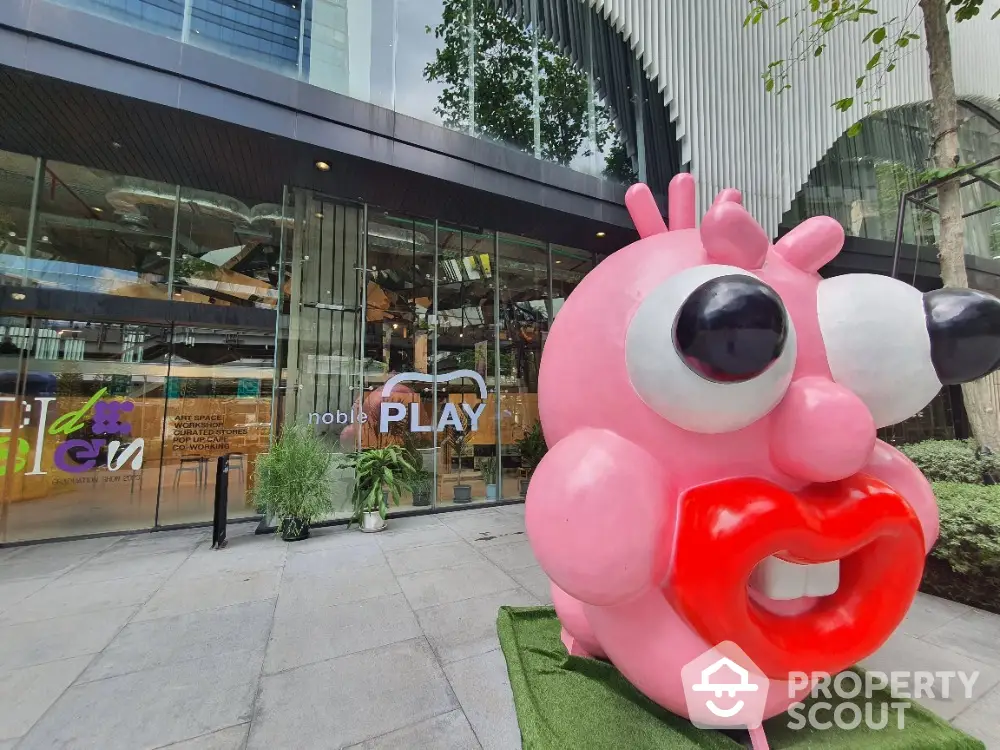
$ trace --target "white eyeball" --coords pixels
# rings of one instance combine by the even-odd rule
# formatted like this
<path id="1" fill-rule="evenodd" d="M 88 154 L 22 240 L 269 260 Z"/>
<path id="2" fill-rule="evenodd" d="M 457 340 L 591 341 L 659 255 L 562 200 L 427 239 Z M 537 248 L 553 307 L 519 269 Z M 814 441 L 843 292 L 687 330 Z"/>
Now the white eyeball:
<path id="1" fill-rule="evenodd" d="M 867 405 L 877 427 L 886 427 L 911 417 L 927 405 L 942 387 L 931 359 L 931 341 L 928 333 L 922 293 L 909 285 L 889 277 L 871 274 L 848 274 L 825 279 L 819 285 L 817 302 L 819 321 L 831 374 L 836 382 L 855 393 Z"/>
<path id="2" fill-rule="evenodd" d="M 707 265 L 688 269 L 667 279 L 643 300 L 630 323 L 626 339 L 626 365 L 633 388 L 644 403 L 674 425 L 696 433 L 715 434 L 742 429 L 767 415 L 783 398 L 792 376 L 796 358 L 795 330 L 777 294 L 750 272 L 733 266 Z"/>

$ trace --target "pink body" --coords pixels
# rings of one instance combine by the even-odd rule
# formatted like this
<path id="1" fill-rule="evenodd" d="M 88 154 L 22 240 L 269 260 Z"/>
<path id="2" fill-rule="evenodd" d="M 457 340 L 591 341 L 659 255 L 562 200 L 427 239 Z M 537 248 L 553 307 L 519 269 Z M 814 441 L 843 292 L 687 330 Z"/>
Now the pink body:
<path id="1" fill-rule="evenodd" d="M 937 537 L 937 509 L 929 485 L 917 469 L 895 449 L 876 439 L 876 426 L 863 401 L 832 378 L 817 313 L 818 269 L 843 246 L 843 230 L 834 219 L 811 219 L 774 246 L 742 207 L 735 190 L 723 193 L 698 230 L 695 226 L 693 183 L 685 174 L 671 184 L 669 233 L 643 185 L 630 190 L 629 209 L 643 238 L 605 259 L 566 300 L 546 342 L 539 381 L 540 416 L 549 451 L 531 480 L 526 509 L 527 533 L 540 564 L 552 580 L 553 599 L 564 630 L 564 641 L 573 653 L 609 658 L 644 694 L 673 712 L 686 715 L 680 668 L 716 644 L 706 643 L 669 604 L 653 567 L 669 557 L 677 529 L 677 500 L 689 488 L 729 478 L 761 477 L 794 492 L 813 482 L 830 482 L 862 471 L 888 484 L 910 503 L 922 526 L 927 550 Z M 708 435 L 679 428 L 652 409 L 636 393 L 626 362 L 626 335 L 638 306 L 656 287 L 684 269 L 717 263 L 747 269 L 778 293 L 796 330 L 797 352 L 791 382 L 777 406 L 747 427 Z M 786 683 L 771 682 L 766 715 L 779 714 L 795 701 Z M 804 608 L 808 600 L 773 607 Z M 664 321 L 664 335 L 670 334 L 670 321 Z"/>

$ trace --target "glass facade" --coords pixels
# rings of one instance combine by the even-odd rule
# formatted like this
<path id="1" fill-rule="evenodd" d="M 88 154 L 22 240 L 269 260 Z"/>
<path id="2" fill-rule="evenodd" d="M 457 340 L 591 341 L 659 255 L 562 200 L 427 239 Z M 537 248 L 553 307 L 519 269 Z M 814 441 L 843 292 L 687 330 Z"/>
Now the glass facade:
<path id="1" fill-rule="evenodd" d="M 319 87 L 523 151 L 579 171 L 629 185 L 645 173 L 646 152 L 666 164 L 668 159 L 645 143 L 660 123 L 664 132 L 670 131 L 662 103 L 647 95 L 629 94 L 651 88 L 640 69 L 614 67 L 631 58 L 627 50 L 609 49 L 612 44 L 623 44 L 593 9 L 572 13 L 573 24 L 542 0 L 180 0 L 54 0 L 60 3 L 247 62 Z M 649 178 L 654 190 L 665 191 L 667 175 L 660 179 L 658 161 Z M 645 111 L 659 105 L 660 112 Z"/>
<path id="2" fill-rule="evenodd" d="M 404 446 L 424 472 L 403 503 L 416 509 L 520 499 L 525 477 L 517 442 L 536 425 L 538 368 L 549 325 L 567 295 L 593 266 L 596 258 L 578 250 L 480 228 L 461 227 L 327 198 L 311 191 L 289 188 L 284 203 L 249 206 L 238 199 L 0 151 L 0 289 L 16 298 L 55 291 L 81 295 L 78 315 L 0 317 L 0 543 L 206 522 L 212 519 L 216 459 L 230 455 L 229 517 L 253 517 L 250 493 L 254 462 L 284 425 L 303 422 L 326 438 L 331 452 L 342 455 L 392 444 Z M 125 297 L 144 305 L 183 305 L 187 314 L 120 323 L 100 314 L 101 300 Z M 271 323 L 217 328 L 178 322 L 204 306 L 237 308 L 227 320 L 250 320 L 238 310 L 275 312 Z M 346 468 L 336 477 L 334 518 L 347 516 L 354 475 Z"/>
<path id="3" fill-rule="evenodd" d="M 217 457 L 231 454 L 229 515 L 235 518 L 255 515 L 246 492 L 255 455 L 268 448 L 275 416 L 276 333 L 274 325 L 216 328 L 151 319 L 130 323 L 114 322 L 100 314 L 101 300 L 124 297 L 135 301 L 135 310 L 157 301 L 274 310 L 287 305 L 288 270 L 280 259 L 285 225 L 282 205 L 247 206 L 235 198 L 121 176 L 69 164 L 0 152 L 0 287 L 6 295 L 24 298 L 24 292 L 81 294 L 79 309 L 68 303 L 62 318 L 0 316 L 0 543 L 211 521 Z"/>
<path id="4" fill-rule="evenodd" d="M 919 186 L 921 173 L 932 167 L 929 113 L 926 103 L 881 112 L 866 119 L 860 134 L 854 137 L 842 136 L 812 171 L 809 179 L 782 220 L 782 227 L 791 228 L 810 216 L 827 215 L 838 218 L 848 235 L 893 242 L 896 236 L 900 197 L 906 192 Z M 962 164 L 972 165 L 1000 155 L 1000 128 L 976 110 L 963 105 L 960 109 L 959 138 Z M 966 254 L 988 258 L 1000 257 L 1000 210 L 994 209 L 966 218 Z M 911 205 L 907 210 L 903 227 L 903 242 L 924 247 L 937 243 L 937 219 L 934 213 Z M 977 211 L 1000 197 L 995 189 L 984 183 L 975 183 L 961 190 L 966 213 Z M 987 168 L 996 183 L 1000 174 L 1000 164 Z"/>

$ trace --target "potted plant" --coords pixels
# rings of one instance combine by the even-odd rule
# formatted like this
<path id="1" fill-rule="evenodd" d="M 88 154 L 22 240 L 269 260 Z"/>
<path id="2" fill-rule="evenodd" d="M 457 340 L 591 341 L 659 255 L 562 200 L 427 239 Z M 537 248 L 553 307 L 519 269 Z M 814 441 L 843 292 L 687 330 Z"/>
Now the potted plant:
<path id="1" fill-rule="evenodd" d="M 446 439 L 458 460 L 458 481 L 454 488 L 453 502 L 458 503 L 471 503 L 471 486 L 462 483 L 463 471 L 463 460 L 468 450 L 470 438 L 470 423 L 468 417 L 460 408 L 456 414 L 461 427 L 450 427 Z"/>
<path id="2" fill-rule="evenodd" d="M 294 425 L 285 428 L 268 453 L 260 453 L 255 460 L 253 495 L 255 506 L 265 517 L 277 519 L 277 530 L 284 541 L 298 541 L 309 537 L 310 525 L 333 511 L 332 470 L 334 458 L 325 442 L 306 425 Z"/>
<path id="3" fill-rule="evenodd" d="M 480 469 L 481 475 L 486 486 L 486 496 L 488 501 L 496 501 L 498 497 L 498 492 L 497 477 L 499 465 L 497 458 L 494 456 L 490 456 L 483 459 L 480 464 Z"/>
<path id="4" fill-rule="evenodd" d="M 423 507 L 431 505 L 433 489 L 434 479 L 433 473 L 427 471 L 422 468 L 418 468 L 411 483 L 411 490 L 413 497 L 413 505 L 416 507 Z"/>
<path id="5" fill-rule="evenodd" d="M 417 471 L 410 461 L 407 451 L 400 445 L 390 445 L 385 447 L 369 449 L 355 454 L 353 461 L 355 472 L 355 485 L 353 495 L 353 514 L 350 522 L 357 523 L 362 532 L 375 532 L 384 530 L 387 524 L 386 519 L 389 501 L 399 505 L 402 494 L 411 486 Z"/>
<path id="6" fill-rule="evenodd" d="M 521 464 L 528 474 L 528 478 L 520 480 L 520 491 L 522 496 L 526 496 L 531 475 L 537 467 L 547 451 L 547 447 L 542 431 L 540 422 L 536 421 L 530 430 L 525 433 L 516 443 L 521 459 Z"/>

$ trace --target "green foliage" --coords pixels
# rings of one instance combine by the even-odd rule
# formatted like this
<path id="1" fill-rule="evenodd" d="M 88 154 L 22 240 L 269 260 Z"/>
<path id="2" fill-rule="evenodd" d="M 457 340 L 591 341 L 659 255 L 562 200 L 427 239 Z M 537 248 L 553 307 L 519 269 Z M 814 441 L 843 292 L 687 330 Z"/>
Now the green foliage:
<path id="1" fill-rule="evenodd" d="M 417 474 L 417 468 L 412 462 L 405 448 L 398 445 L 389 446 L 362 451 L 352 456 L 352 463 L 355 470 L 355 485 L 352 497 L 353 511 L 351 521 L 360 523 L 364 512 L 377 512 L 385 520 L 389 500 L 398 506 L 403 493 L 410 488 Z"/>
<path id="2" fill-rule="evenodd" d="M 444 0 L 440 25 L 425 32 L 433 35 L 440 43 L 435 59 L 424 67 L 426 80 L 444 83 L 435 111 L 449 127 L 470 131 L 532 153 L 535 147 L 534 116 L 534 40 L 530 30 L 523 29 L 494 3 L 478 2 L 474 4 L 474 22 L 470 30 L 468 0 Z M 589 131 L 590 107 L 587 76 L 548 39 L 538 38 L 538 111 L 540 126 L 539 143 L 542 158 L 566 165 L 578 154 Z M 611 114 L 602 106 L 596 105 L 596 149 L 603 150 L 609 140 L 614 140 L 607 155 L 604 175 L 624 181 L 634 181 L 635 172 L 624 146 L 617 138 Z M 470 56 L 474 61 L 470 71 Z"/>
<path id="3" fill-rule="evenodd" d="M 499 462 L 495 456 L 490 456 L 483 459 L 480 463 L 480 471 L 483 481 L 488 484 L 496 484 L 499 466 Z"/>
<path id="4" fill-rule="evenodd" d="M 516 442 L 523 466 L 532 471 L 538 466 L 547 451 L 547 447 L 540 422 L 536 421 L 530 430 Z"/>
<path id="5" fill-rule="evenodd" d="M 194 256 L 184 254 L 182 257 L 176 258 L 174 270 L 175 278 L 200 279 L 206 279 L 214 277 L 217 271 L 219 270 L 217 266 Z"/>
<path id="6" fill-rule="evenodd" d="M 995 576 L 1000 574 L 1000 485 L 985 486 L 952 482 L 935 482 L 933 486 L 940 513 L 940 536 L 931 554 L 947 563 L 957 574 Z"/>
<path id="7" fill-rule="evenodd" d="M 470 446 L 470 420 L 467 414 L 460 404 L 456 404 L 458 419 L 462 429 L 449 425 L 441 441 L 442 446 L 449 446 L 455 454 L 458 460 L 458 484 L 461 484 L 463 469 L 463 458 L 467 453 Z"/>
<path id="8" fill-rule="evenodd" d="M 332 470 L 336 462 L 328 447 L 310 427 L 305 425 L 292 425 L 284 430 L 269 452 L 258 455 L 254 466 L 255 476 L 253 499 L 258 512 L 279 520 L 279 532 L 287 519 L 307 526 L 333 511 Z"/>
<path id="9" fill-rule="evenodd" d="M 855 91 L 861 91 L 868 83 L 871 96 L 859 100 L 870 113 L 877 110 L 880 99 L 877 95 L 884 83 L 885 76 L 895 70 L 899 60 L 911 43 L 921 38 L 913 24 L 913 14 L 909 13 L 904 17 L 889 17 L 877 8 L 872 0 L 748 0 L 749 7 L 743 23 L 744 28 L 759 25 L 767 16 L 776 17 L 775 27 L 783 26 L 794 18 L 801 22 L 801 29 L 795 36 L 789 55 L 770 63 L 761 75 L 766 92 L 779 94 L 792 88 L 791 73 L 795 67 L 822 56 L 826 48 L 827 35 L 843 26 L 875 22 L 861 38 L 860 56 L 866 61 L 864 74 L 852 80 Z M 979 15 L 984 0 L 947 0 L 947 7 L 959 22 L 969 20 Z M 840 112 L 850 111 L 858 101 L 854 94 L 833 101 L 832 106 Z M 849 134 L 855 136 L 861 131 L 860 121 L 851 126 Z M 1000 16 L 999 10 L 991 18 Z"/>
<path id="10" fill-rule="evenodd" d="M 911 460 L 931 482 L 952 482 L 972 484 L 983 484 L 983 473 L 995 471 L 998 464 L 997 457 L 993 455 L 980 455 L 974 441 L 944 440 L 929 440 L 914 444 L 900 446 L 899 450 Z"/>

